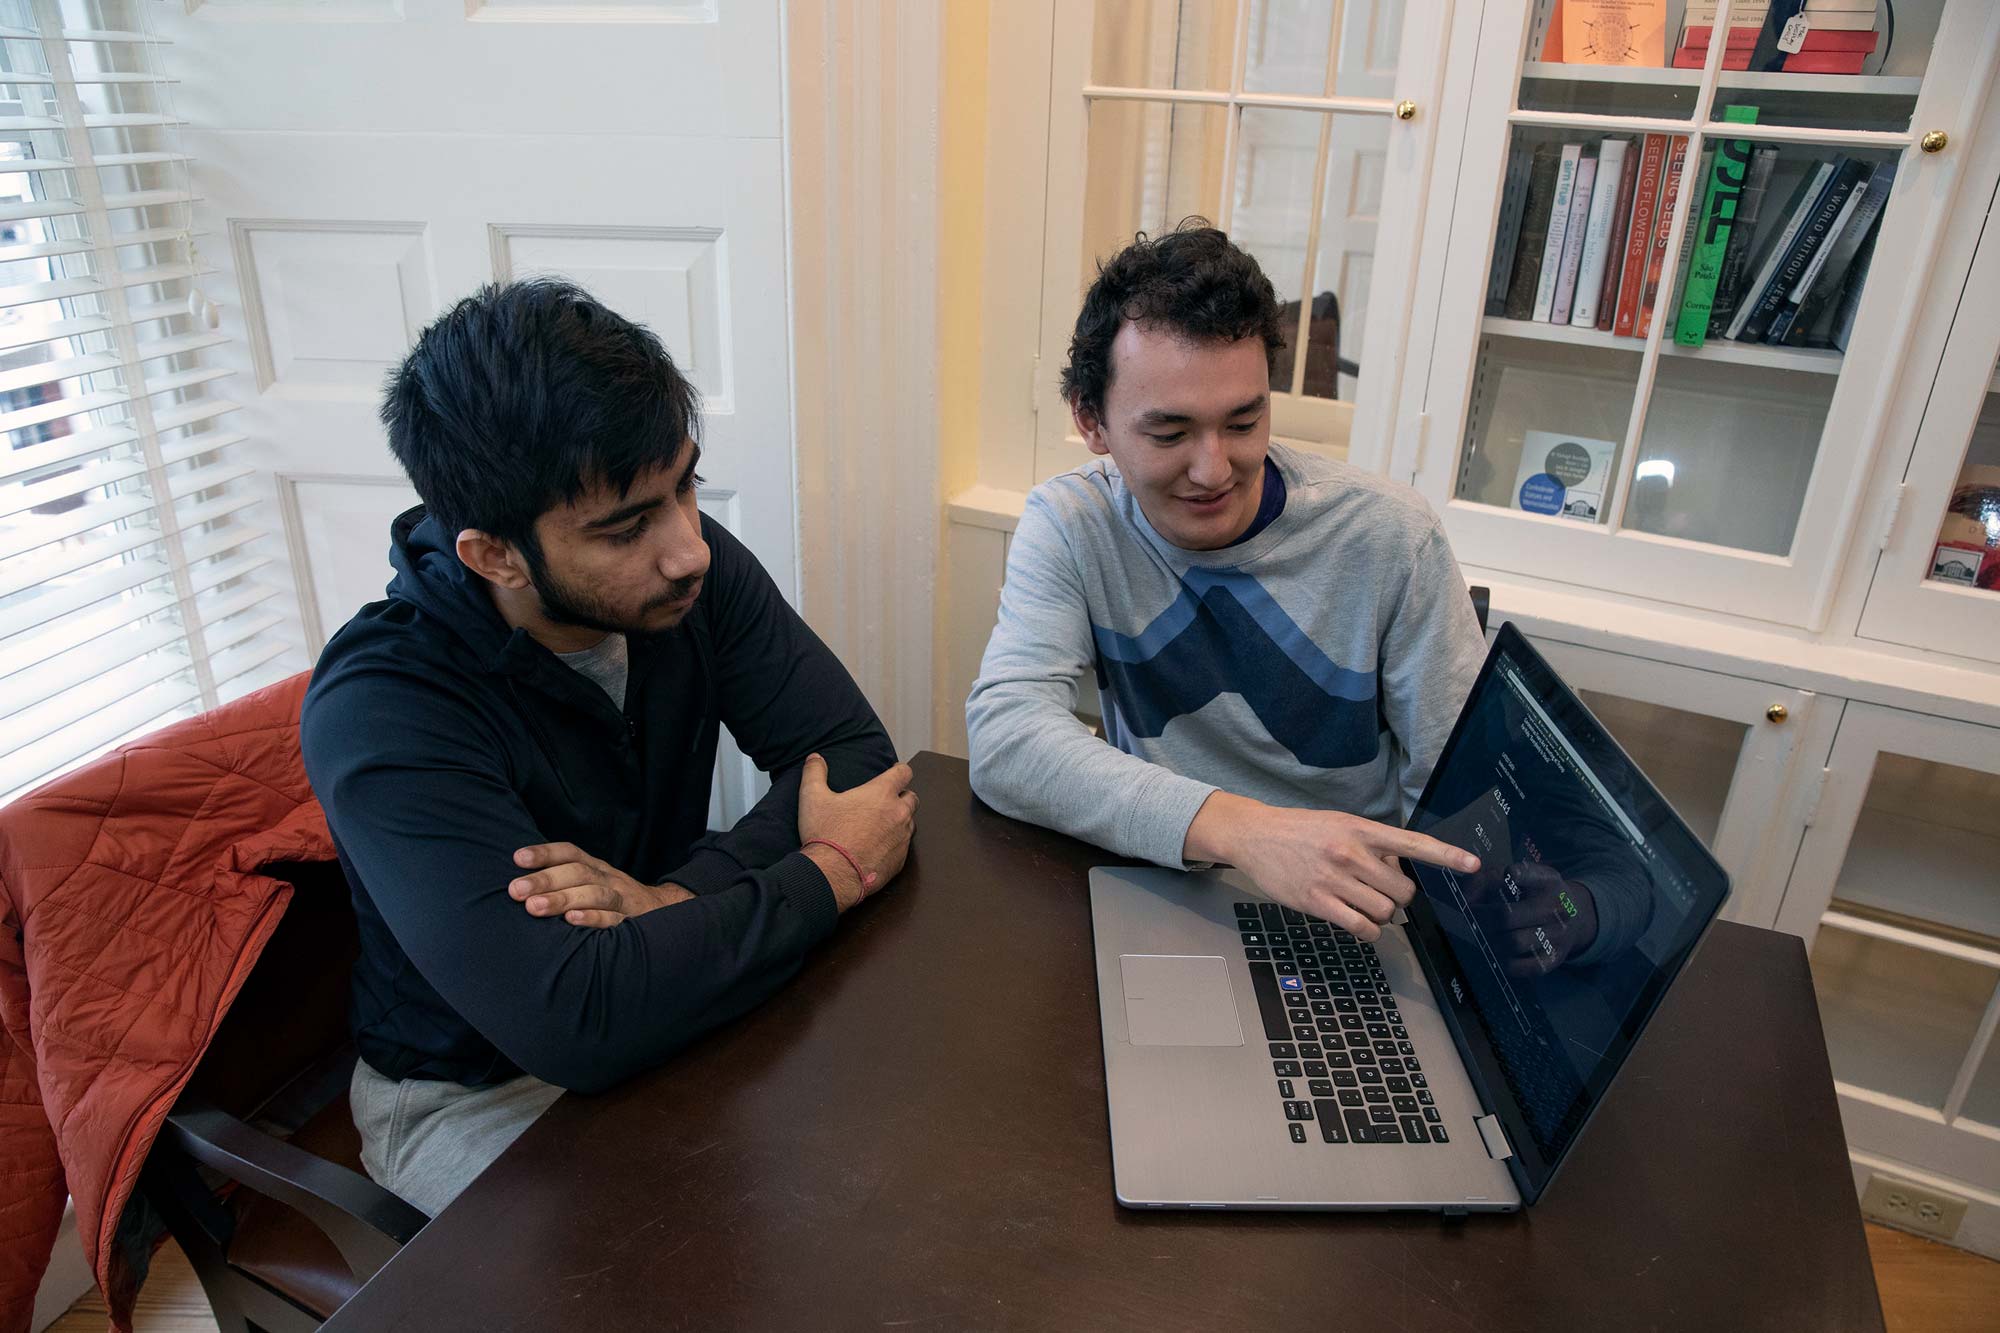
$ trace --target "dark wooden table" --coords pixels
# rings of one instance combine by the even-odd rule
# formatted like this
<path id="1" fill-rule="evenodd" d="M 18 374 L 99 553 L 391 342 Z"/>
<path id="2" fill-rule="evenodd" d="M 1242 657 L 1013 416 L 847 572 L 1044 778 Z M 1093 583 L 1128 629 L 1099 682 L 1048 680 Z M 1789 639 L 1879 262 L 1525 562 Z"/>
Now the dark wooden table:
<path id="1" fill-rule="evenodd" d="M 1103 853 L 995 815 L 970 796 L 965 763 L 928 753 L 914 762 L 922 805 L 915 847 L 902 880 L 854 914 L 779 996 L 655 1072 L 599 1097 L 566 1096 L 341 1311 L 329 1330 L 736 1328 L 1137 1329 L 1881 1329 L 1882 1318 L 1849 1171 L 1805 954 L 1795 937 L 1723 923 L 1712 933 L 1542 1203 L 1522 1214 L 1449 1222 L 1427 1215 L 1135 1213 L 1114 1201 L 1085 873 Z"/>

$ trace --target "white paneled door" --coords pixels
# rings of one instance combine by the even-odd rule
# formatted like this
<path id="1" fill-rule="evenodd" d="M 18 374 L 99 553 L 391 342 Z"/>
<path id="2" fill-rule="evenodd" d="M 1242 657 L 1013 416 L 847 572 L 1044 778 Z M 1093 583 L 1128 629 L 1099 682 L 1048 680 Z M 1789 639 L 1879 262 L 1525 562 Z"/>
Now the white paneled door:
<path id="1" fill-rule="evenodd" d="M 704 395 L 703 508 L 742 538 L 794 601 L 796 570 L 783 175 L 781 22 L 779 0 L 578 2 L 569 0 L 190 0 L 159 22 L 199 174 L 201 255 L 216 271 L 204 287 L 237 356 L 242 428 L 251 438 L 296 583 L 300 665 L 387 580 L 388 519 L 413 500 L 376 420 L 383 378 L 434 314 L 486 282 L 537 273 L 562 273 L 658 333 Z M 714 816 L 731 820 L 756 796 L 757 780 L 729 751 Z"/>

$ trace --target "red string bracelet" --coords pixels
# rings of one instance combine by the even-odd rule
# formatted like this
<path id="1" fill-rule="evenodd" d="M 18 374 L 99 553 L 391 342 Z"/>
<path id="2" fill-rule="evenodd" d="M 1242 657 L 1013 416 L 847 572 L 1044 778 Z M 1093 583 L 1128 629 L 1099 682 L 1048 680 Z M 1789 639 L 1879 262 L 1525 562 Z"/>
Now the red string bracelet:
<path id="1" fill-rule="evenodd" d="M 875 872 L 864 870 L 856 858 L 848 849 L 836 842 L 823 838 L 807 839 L 803 846 L 822 845 L 829 847 L 843 857 L 854 870 L 863 890 L 872 889 L 879 878 Z"/>

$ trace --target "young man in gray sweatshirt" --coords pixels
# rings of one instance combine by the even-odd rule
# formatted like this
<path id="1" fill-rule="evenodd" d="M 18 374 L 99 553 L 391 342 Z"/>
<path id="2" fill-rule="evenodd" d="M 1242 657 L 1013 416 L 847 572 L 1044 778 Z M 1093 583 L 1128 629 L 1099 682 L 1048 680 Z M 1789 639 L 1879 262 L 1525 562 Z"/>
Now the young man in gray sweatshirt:
<path id="1" fill-rule="evenodd" d="M 1285 333 L 1272 287 L 1252 257 L 1203 225 L 1136 242 L 1103 266 L 1078 319 L 1062 384 L 1082 438 L 1101 459 L 1032 491 L 1011 546 L 999 617 L 967 706 L 973 790 L 999 811 L 1171 868 L 1221 861 L 1243 869 L 1270 897 L 1371 939 L 1415 890 L 1396 862 L 1403 856 L 1471 872 L 1479 863 L 1466 852 L 1399 827 L 1420 793 L 1484 658 L 1484 645 L 1464 583 L 1436 516 L 1413 489 L 1270 441 L 1270 375 Z M 1103 740 L 1072 714 L 1084 672 L 1094 670 L 1103 706 Z"/>

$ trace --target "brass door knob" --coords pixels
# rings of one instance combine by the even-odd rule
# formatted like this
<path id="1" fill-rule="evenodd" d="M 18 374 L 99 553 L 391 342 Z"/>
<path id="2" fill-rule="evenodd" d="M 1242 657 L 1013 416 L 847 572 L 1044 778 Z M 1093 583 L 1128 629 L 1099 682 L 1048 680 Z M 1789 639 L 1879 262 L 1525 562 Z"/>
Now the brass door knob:
<path id="1" fill-rule="evenodd" d="M 1779 703 L 1773 703 L 1767 709 L 1765 715 L 1770 722 L 1780 724 L 1786 721 L 1789 716 L 1789 711 L 1786 705 Z"/>
<path id="2" fill-rule="evenodd" d="M 1413 101 L 1405 99 L 1399 102 L 1395 108 L 1395 114 L 1398 119 L 1406 121 L 1413 119 L 1417 112 L 1417 106 Z"/>
<path id="3" fill-rule="evenodd" d="M 1948 144 L 1948 135 L 1943 130 L 1933 130 L 1924 134 L 1920 140 L 1920 147 L 1925 153 L 1934 154 L 1942 151 Z"/>

